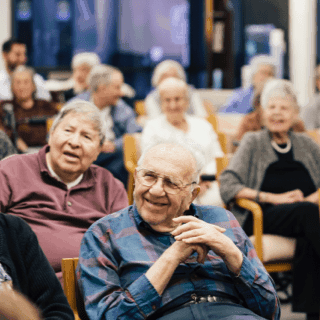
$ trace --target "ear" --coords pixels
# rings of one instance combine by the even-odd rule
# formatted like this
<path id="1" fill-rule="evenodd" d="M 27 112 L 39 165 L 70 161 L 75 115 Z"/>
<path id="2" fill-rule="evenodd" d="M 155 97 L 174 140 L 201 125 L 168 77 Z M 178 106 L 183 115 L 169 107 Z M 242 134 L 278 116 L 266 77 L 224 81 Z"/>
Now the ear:
<path id="1" fill-rule="evenodd" d="M 198 195 L 200 191 L 200 186 L 198 185 L 197 184 L 192 192 L 192 198 L 191 202 L 195 201 L 194 200 Z"/>

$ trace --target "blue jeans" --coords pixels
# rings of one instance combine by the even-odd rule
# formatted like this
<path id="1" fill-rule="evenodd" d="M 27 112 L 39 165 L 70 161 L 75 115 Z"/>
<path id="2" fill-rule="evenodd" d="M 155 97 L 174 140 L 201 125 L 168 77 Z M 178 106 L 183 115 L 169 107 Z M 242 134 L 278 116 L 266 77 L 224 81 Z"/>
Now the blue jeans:
<path id="1" fill-rule="evenodd" d="M 192 304 L 183 308 L 161 317 L 157 320 L 213 320 L 211 319 L 220 320 L 266 320 L 250 310 L 240 305 L 230 303 L 220 303 L 207 302 L 203 303 L 197 304 Z"/>

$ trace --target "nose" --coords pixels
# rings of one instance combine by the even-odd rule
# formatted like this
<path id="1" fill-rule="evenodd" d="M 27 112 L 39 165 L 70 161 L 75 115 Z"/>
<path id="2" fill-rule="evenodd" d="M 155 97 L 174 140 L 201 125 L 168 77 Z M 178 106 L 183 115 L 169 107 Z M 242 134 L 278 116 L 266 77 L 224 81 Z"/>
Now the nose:
<path id="1" fill-rule="evenodd" d="M 165 195 L 164 187 L 163 183 L 163 179 L 159 177 L 158 178 L 155 184 L 150 187 L 149 192 L 153 195 L 159 197 Z"/>
<path id="2" fill-rule="evenodd" d="M 68 143 L 74 148 L 78 147 L 80 144 L 80 139 L 79 134 L 75 133 L 71 135 L 68 140 Z"/>

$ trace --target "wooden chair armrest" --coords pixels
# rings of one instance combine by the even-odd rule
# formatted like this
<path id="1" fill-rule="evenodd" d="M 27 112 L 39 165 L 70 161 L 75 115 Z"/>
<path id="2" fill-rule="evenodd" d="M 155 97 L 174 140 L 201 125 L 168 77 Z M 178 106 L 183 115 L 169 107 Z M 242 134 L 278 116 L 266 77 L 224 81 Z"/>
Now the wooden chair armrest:
<path id="1" fill-rule="evenodd" d="M 255 247 L 258 257 L 262 262 L 263 260 L 263 249 L 262 245 L 263 225 L 263 213 L 261 208 L 259 204 L 251 200 L 240 198 L 236 200 L 236 204 L 241 207 L 248 210 L 252 213 L 253 217 L 253 234 L 255 237 Z"/>

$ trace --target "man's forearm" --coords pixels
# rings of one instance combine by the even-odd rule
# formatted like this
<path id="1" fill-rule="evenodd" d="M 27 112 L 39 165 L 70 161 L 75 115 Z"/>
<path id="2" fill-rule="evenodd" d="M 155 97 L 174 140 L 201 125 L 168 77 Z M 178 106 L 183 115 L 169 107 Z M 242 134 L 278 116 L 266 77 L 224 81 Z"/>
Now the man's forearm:
<path id="1" fill-rule="evenodd" d="M 173 257 L 170 253 L 170 248 L 164 252 L 146 273 L 145 275 L 158 293 L 161 295 L 165 289 L 171 278 L 175 270 L 179 264 Z"/>

